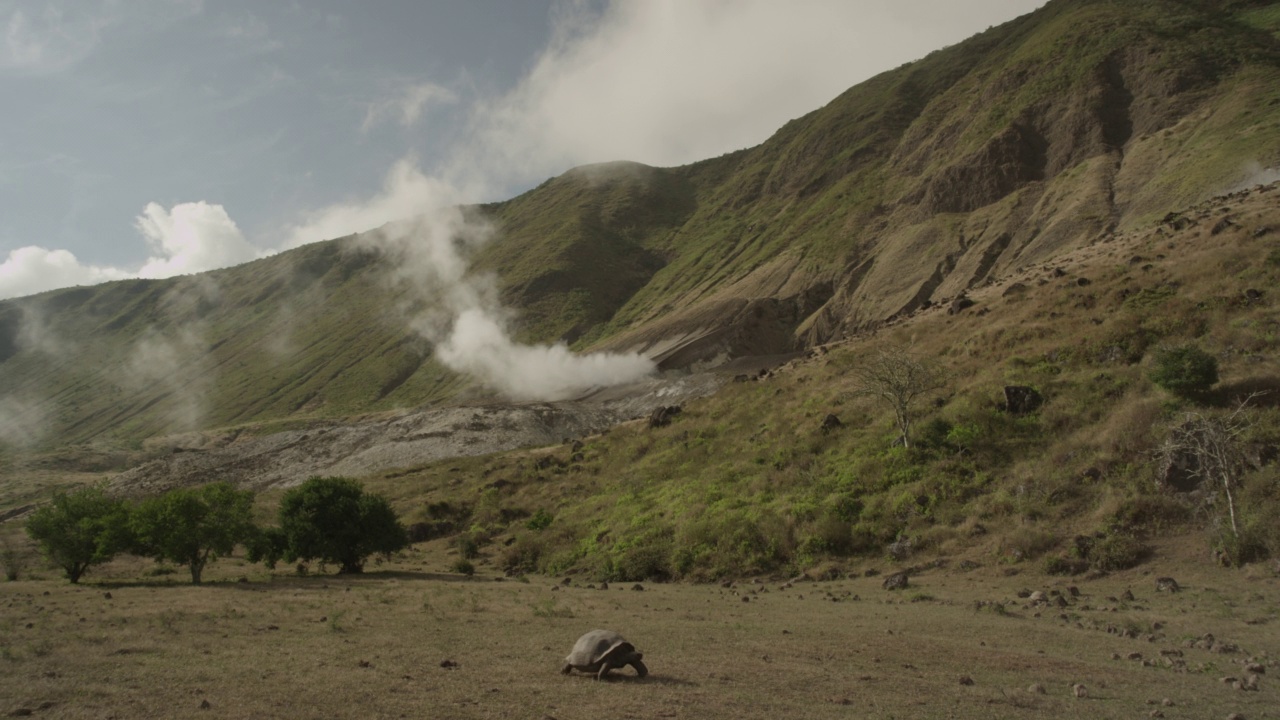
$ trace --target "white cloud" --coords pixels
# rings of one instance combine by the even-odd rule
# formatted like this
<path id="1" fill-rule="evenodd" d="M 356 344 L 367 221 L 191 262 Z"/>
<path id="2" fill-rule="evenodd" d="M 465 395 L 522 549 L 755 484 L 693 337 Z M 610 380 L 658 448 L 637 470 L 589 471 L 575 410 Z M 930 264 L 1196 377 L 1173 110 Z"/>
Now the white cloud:
<path id="1" fill-rule="evenodd" d="M 162 278 L 211 270 L 250 261 L 263 254 L 245 240 L 239 229 L 222 206 L 201 201 L 174 205 L 170 211 L 155 203 L 149 203 L 134 224 L 149 243 L 154 253 L 137 273 L 140 278 Z"/>
<path id="2" fill-rule="evenodd" d="M 35 246 L 27 246 L 11 251 L 5 261 L 0 264 L 0 299 L 34 294 L 48 290 L 76 285 L 88 285 L 129 277 L 128 273 L 117 268 L 82 264 L 69 250 L 50 250 Z"/>
<path id="3" fill-rule="evenodd" d="M 0 266 L 0 299 L 34 294 L 48 290 L 76 285 L 87 285 L 128 278 L 163 278 L 212 270 L 253 260 L 266 254 L 248 243 L 222 206 L 201 202 L 177 204 L 169 211 L 155 203 L 149 203 L 134 224 L 151 248 L 151 256 L 138 270 L 83 264 L 71 251 L 30 246 L 14 249 Z"/>
<path id="4" fill-rule="evenodd" d="M 773 0 L 647 0 L 643 2 L 612 2 L 600 15 L 591 15 L 582 4 L 568 3 L 555 38 L 517 88 L 505 96 L 480 105 L 474 119 L 476 134 L 454 163 L 456 173 L 465 174 L 482 158 L 482 172 L 526 182 L 584 163 L 628 159 L 660 166 L 679 165 L 758 144 L 789 120 L 820 107 L 851 86 L 871 75 L 917 58 L 939 47 L 1043 4 L 1044 0 L 982 0 L 945 4 L 929 0 L 796 0 L 784 3 Z"/>
<path id="5" fill-rule="evenodd" d="M 416 125 L 428 104 L 452 104 L 458 102 L 458 96 L 452 91 L 435 83 L 425 82 L 408 85 L 399 89 L 389 97 L 370 104 L 361 126 L 361 132 L 366 132 L 385 122 L 395 122 L 406 128 Z"/>

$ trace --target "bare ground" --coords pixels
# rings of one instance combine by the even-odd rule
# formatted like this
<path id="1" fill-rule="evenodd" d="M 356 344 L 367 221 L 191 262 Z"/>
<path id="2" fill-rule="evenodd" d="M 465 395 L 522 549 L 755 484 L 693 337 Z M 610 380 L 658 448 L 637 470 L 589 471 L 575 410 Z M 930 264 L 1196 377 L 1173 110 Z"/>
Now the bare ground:
<path id="1" fill-rule="evenodd" d="M 498 581 L 486 567 L 473 579 L 438 571 L 449 559 L 442 545 L 425 544 L 361 576 L 272 574 L 228 558 L 210 569 L 214 581 L 198 588 L 185 584 L 185 574 L 148 576 L 150 564 L 134 559 L 117 561 L 77 588 L 53 577 L 0 584 L 0 713 L 55 718 L 241 717 L 641 718 L 911 718 L 1160 717 L 1174 718 L 1277 717 L 1280 646 L 1280 579 L 1271 567 L 1225 570 L 1203 562 L 1192 549 L 1169 545 L 1145 568 L 1091 580 L 1048 577 L 1004 565 L 923 570 L 905 591 L 884 591 L 881 576 L 826 581 L 740 580 L 734 586 L 630 583 L 601 588 L 543 578 Z M 607 682 L 557 672 L 578 634 L 597 627 L 619 630 L 643 651 L 652 674 L 639 680 L 627 668 Z M 1072 584 L 1082 593 L 1065 608 L 1037 605 L 1017 595 L 1028 590 L 1068 592 Z M 1264 665 L 1257 691 L 1233 689 L 1222 677 L 1246 678 L 1249 661 Z M 1154 579 L 1176 574 L 1183 592 L 1156 592 Z M 1088 697 L 1075 697 L 1074 684 L 1082 684 Z"/>

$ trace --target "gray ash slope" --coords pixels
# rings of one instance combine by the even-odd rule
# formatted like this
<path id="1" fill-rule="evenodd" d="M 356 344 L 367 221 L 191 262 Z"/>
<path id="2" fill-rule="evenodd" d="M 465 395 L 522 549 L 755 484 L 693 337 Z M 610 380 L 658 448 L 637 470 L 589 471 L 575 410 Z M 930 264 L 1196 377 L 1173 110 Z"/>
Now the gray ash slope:
<path id="1" fill-rule="evenodd" d="M 494 403 L 413 410 L 345 422 L 335 422 L 259 436 L 247 436 L 243 433 L 186 435 L 169 439 L 169 452 L 116 475 L 111 481 L 112 487 L 129 494 L 146 494 L 168 488 L 226 480 L 244 487 L 260 489 L 293 486 L 315 475 L 361 476 L 453 458 L 549 445 L 602 432 L 619 423 L 646 416 L 658 407 L 677 405 L 689 399 L 712 394 L 723 383 L 724 375 L 706 373 L 669 376 L 597 391 L 571 401 L 536 403 Z"/>

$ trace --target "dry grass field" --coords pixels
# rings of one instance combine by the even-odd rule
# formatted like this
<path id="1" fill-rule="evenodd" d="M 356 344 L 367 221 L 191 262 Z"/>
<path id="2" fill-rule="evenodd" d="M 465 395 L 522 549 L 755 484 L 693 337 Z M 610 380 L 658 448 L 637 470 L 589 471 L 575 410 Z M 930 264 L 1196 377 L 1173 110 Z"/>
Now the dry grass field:
<path id="1" fill-rule="evenodd" d="M 1227 570 L 1204 563 L 1203 545 L 1175 541 L 1138 569 L 1094 579 L 1050 577 L 977 558 L 983 566 L 964 571 L 961 557 L 915 575 L 906 590 L 885 591 L 881 575 L 793 583 L 777 578 L 741 579 L 728 589 L 718 584 L 616 584 L 606 589 L 546 578 L 502 579 L 484 562 L 473 579 L 440 571 L 451 559 L 442 543 L 420 545 L 361 576 L 273 574 L 230 557 L 210 567 L 208 584 L 191 587 L 182 571 L 159 576 L 151 563 L 127 557 L 95 570 L 83 585 L 72 587 L 50 570 L 0 585 L 0 715 L 50 718 L 269 717 L 328 718 L 773 718 L 1030 718 L 1039 717 L 1280 718 L 1280 578 L 1269 565 Z M 643 651 L 651 674 L 641 681 L 626 667 L 607 682 L 557 672 L 578 634 L 596 627 L 618 629 Z M 1264 665 L 1256 692 L 1231 688 L 1222 677 L 1246 678 L 1250 661 Z M 1067 607 L 1035 604 L 1017 594 L 1033 589 L 1070 598 Z M 1155 577 L 1173 575 L 1184 588 L 1178 593 L 1155 592 Z M 1208 633 L 1218 648 L 1192 647 Z"/>

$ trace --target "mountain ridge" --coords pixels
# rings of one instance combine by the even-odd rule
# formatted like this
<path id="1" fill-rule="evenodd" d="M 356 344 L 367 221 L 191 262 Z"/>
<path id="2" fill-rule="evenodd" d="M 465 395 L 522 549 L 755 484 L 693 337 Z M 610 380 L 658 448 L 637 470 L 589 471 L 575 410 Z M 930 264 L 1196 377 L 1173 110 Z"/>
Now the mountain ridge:
<path id="1" fill-rule="evenodd" d="M 1280 163 L 1280 19 L 1267 2 L 1053 0 L 1041 9 L 854 86 L 823 107 L 787 123 L 762 145 L 673 169 L 616 162 L 576 168 L 510 200 L 466 209 L 499 229 L 498 237 L 475 254 L 474 271 L 495 274 L 503 302 L 521 312 L 513 328 L 522 341 L 568 341 L 578 350 L 641 350 L 668 368 L 700 368 L 745 355 L 776 355 L 830 342 L 963 294 L 1010 272 L 1193 203 L 1241 181 L 1247 163 Z M 198 276 L 67 289 L 0 303 L 0 390 L 18 424 L 31 427 L 39 441 L 10 437 L 10 451 L 89 443 L 134 446 L 153 435 L 209 428 L 283 424 L 487 396 L 432 358 L 432 347 L 405 322 L 416 301 L 386 277 L 393 268 L 369 248 L 376 232 L 313 244 L 253 263 Z"/>

